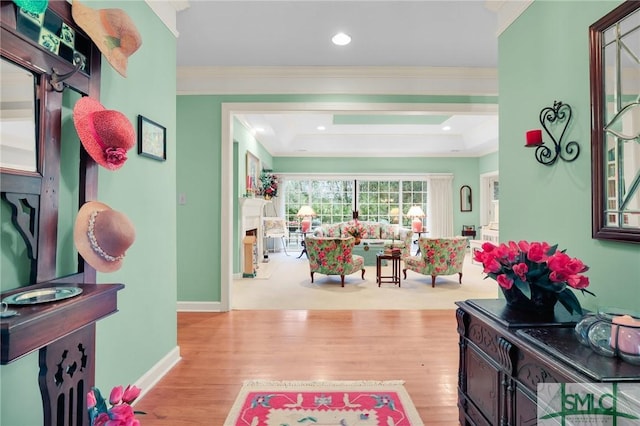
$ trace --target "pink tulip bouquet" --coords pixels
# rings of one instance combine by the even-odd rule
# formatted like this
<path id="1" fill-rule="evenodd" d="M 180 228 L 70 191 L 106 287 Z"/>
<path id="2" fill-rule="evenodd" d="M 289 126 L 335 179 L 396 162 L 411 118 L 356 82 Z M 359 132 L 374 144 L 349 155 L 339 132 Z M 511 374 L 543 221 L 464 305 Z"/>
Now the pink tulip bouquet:
<path id="1" fill-rule="evenodd" d="M 108 408 L 105 400 L 98 389 L 94 387 L 87 395 L 87 405 L 89 416 L 91 426 L 140 426 L 140 422 L 135 417 L 136 414 L 145 414 L 144 412 L 134 411 L 131 405 L 140 395 L 141 390 L 135 386 L 129 385 L 124 390 L 122 386 L 117 386 L 113 388 L 108 399 L 112 408 Z"/>
<path id="2" fill-rule="evenodd" d="M 569 257 L 564 250 L 558 252 L 556 244 L 552 246 L 545 242 L 510 241 L 496 246 L 488 241 L 484 243 L 481 250 L 477 250 L 474 254 L 474 259 L 482 264 L 488 277 L 495 279 L 505 295 L 508 303 L 514 301 L 521 305 L 528 306 L 533 310 L 537 308 L 544 309 L 546 304 L 552 311 L 554 306 L 558 301 L 571 313 L 577 312 L 582 315 L 582 309 L 578 300 L 571 289 L 594 295 L 585 288 L 589 286 L 589 279 L 582 274 L 589 269 L 580 259 Z"/>

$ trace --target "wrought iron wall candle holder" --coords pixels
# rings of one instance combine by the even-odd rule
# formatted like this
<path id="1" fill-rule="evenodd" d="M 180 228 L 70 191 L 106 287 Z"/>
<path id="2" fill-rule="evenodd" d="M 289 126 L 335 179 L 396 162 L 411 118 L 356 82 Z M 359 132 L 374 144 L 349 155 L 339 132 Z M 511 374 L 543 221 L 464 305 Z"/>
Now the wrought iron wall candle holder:
<path id="1" fill-rule="evenodd" d="M 540 112 L 539 119 L 544 130 L 551 139 L 553 143 L 553 147 L 545 145 L 542 139 L 542 132 L 539 130 L 532 130 L 527 132 L 526 137 L 527 141 L 525 147 L 536 147 L 535 157 L 538 162 L 545 165 L 553 165 L 559 157 L 566 162 L 572 162 L 579 156 L 580 150 L 579 144 L 575 141 L 570 141 L 563 147 L 563 139 L 572 118 L 572 110 L 570 106 L 559 101 L 554 101 L 553 107 L 544 107 Z M 554 133 L 557 134 L 561 128 L 560 137 L 556 140 Z"/>

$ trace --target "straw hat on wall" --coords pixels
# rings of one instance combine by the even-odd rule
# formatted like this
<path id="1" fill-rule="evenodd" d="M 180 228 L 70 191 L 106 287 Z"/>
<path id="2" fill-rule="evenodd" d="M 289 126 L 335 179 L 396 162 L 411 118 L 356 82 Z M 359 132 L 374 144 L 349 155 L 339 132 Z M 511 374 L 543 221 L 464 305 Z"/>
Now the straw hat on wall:
<path id="1" fill-rule="evenodd" d="M 127 14 L 121 9 L 102 9 L 96 10 L 86 6 L 77 0 L 73 0 L 72 7 L 72 16 L 75 21 L 90 37 L 114 69 L 124 77 L 126 77 L 128 58 L 142 45 L 142 39 L 133 22 Z"/>
<path id="2" fill-rule="evenodd" d="M 100 272 L 113 272 L 121 268 L 124 259 L 126 250 L 132 245 L 135 239 L 135 230 L 131 221 L 122 213 L 114 210 L 104 203 L 91 201 L 84 204 L 79 210 L 74 227 L 74 243 L 79 253 L 87 263 Z"/>

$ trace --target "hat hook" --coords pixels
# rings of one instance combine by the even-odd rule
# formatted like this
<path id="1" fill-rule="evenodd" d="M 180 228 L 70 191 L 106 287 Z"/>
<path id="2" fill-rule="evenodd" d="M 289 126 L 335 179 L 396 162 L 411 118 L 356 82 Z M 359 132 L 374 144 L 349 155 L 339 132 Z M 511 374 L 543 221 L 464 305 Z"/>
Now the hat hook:
<path id="1" fill-rule="evenodd" d="M 85 66 L 85 58 L 77 52 L 74 52 L 73 59 L 74 69 L 68 73 L 62 75 L 58 74 L 58 71 L 54 68 L 52 68 L 51 84 L 54 90 L 58 92 L 62 92 L 64 88 L 63 82 L 67 80 Z"/>

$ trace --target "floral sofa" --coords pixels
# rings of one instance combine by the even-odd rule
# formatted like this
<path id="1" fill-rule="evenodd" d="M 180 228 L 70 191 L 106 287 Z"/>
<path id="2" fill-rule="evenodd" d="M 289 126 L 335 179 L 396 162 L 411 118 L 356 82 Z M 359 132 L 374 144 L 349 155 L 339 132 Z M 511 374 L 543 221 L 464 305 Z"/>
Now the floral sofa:
<path id="1" fill-rule="evenodd" d="M 360 231 L 361 244 L 366 244 L 374 241 L 381 242 L 386 247 L 394 246 L 402 249 L 401 257 L 404 258 L 410 255 L 413 233 L 410 229 L 399 227 L 398 225 L 369 221 L 359 221 L 351 220 L 351 221 L 328 224 L 321 225 L 314 230 L 314 236 L 325 237 L 346 237 L 353 236 L 348 232 L 357 227 Z"/>

